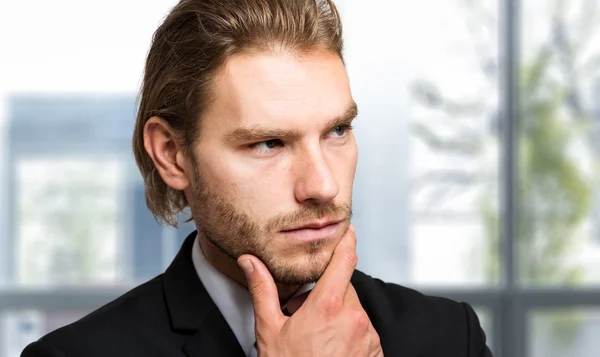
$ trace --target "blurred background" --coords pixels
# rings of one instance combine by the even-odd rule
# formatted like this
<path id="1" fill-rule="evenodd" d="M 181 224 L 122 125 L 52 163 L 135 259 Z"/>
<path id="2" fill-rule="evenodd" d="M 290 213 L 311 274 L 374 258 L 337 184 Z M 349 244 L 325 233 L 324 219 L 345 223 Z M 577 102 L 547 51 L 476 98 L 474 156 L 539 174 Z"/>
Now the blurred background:
<path id="1" fill-rule="evenodd" d="M 355 126 L 360 155 L 353 202 L 359 243 L 359 268 L 370 274 L 429 293 L 466 301 L 476 307 L 496 357 L 600 356 L 600 0 L 336 0 L 344 21 L 348 71 L 360 114 Z M 0 357 L 17 357 L 25 345 L 52 330 L 77 319 L 165 269 L 193 227 L 186 223 L 178 229 L 158 226 L 145 206 L 142 182 L 130 149 L 136 96 L 152 34 L 176 0 L 145 1 L 11 0 L 0 2 Z"/>

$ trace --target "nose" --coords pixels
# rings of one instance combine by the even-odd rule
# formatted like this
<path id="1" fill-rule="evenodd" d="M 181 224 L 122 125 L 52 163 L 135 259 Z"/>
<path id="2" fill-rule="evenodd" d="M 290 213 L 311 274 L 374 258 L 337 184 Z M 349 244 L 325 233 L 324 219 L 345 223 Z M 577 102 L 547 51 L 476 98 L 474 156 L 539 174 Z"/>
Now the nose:
<path id="1" fill-rule="evenodd" d="M 294 193 L 297 201 L 301 203 L 306 203 L 312 201 L 316 203 L 325 203 L 333 200 L 339 191 L 338 183 L 325 157 L 321 148 L 319 147 L 307 151 L 298 161 L 296 168 L 297 178 Z"/>

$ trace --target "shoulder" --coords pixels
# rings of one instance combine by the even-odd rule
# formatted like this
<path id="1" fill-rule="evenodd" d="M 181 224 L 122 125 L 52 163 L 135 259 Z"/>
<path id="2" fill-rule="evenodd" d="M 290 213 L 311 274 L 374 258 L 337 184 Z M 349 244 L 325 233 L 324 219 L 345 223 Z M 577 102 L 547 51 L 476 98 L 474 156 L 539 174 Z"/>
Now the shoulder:
<path id="1" fill-rule="evenodd" d="M 136 334 L 140 331 L 144 331 L 145 340 L 150 336 L 164 336 L 167 329 L 170 330 L 168 315 L 164 301 L 162 282 L 162 274 L 155 278 L 133 289 L 77 321 L 51 332 L 26 348 L 23 352 L 22 357 L 53 356 L 94 356 L 109 355 L 116 356 L 120 355 L 129 343 L 141 342 Z"/>
<path id="2" fill-rule="evenodd" d="M 426 355 L 436 356 L 444 351 L 455 351 L 456 355 L 481 356 L 487 356 L 487 348 L 485 344 L 485 336 L 477 316 L 469 304 L 441 297 L 429 296 L 415 290 L 397 284 L 387 283 L 356 270 L 351 282 L 355 288 L 364 308 L 383 341 L 387 340 L 389 344 L 396 346 L 403 345 L 403 350 L 410 349 L 417 349 Z M 401 339 L 409 336 L 410 340 Z M 464 353 L 468 350 L 473 352 Z"/>
<path id="3" fill-rule="evenodd" d="M 445 298 L 426 295 L 418 291 L 401 285 L 385 282 L 357 270 L 353 275 L 352 282 L 360 298 L 366 305 L 376 307 L 394 316 L 401 316 L 417 314 L 421 316 L 439 317 L 444 316 L 445 320 L 456 321 L 463 321 L 465 316 L 464 304 Z"/>

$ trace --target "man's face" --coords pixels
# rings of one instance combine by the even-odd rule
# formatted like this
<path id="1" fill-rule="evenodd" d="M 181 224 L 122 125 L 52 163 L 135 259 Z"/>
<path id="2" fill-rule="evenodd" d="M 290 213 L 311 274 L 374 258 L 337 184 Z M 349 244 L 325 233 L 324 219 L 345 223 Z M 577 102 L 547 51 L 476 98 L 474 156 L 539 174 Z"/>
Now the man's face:
<path id="1" fill-rule="evenodd" d="M 267 265 L 276 282 L 293 285 L 316 281 L 323 273 L 339 240 L 348 228 L 351 214 L 351 195 L 357 160 L 356 142 L 349 126 L 356 113 L 343 63 L 334 53 L 322 52 L 303 55 L 254 53 L 235 56 L 228 61 L 215 84 L 215 100 L 204 115 L 199 143 L 194 149 L 194 175 L 188 199 L 200 233 L 223 253 L 235 259 L 245 253 L 253 254 Z"/>

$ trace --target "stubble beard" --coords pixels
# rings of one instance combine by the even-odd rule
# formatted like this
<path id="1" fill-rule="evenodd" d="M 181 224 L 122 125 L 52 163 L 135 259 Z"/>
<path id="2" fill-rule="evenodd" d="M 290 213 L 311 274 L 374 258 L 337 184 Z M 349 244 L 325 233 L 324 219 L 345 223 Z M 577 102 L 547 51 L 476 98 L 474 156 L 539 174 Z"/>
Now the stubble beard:
<path id="1" fill-rule="evenodd" d="M 199 232 L 220 252 L 224 259 L 231 259 L 234 263 L 241 254 L 252 254 L 261 260 L 269 270 L 276 283 L 288 285 L 303 285 L 317 281 L 322 275 L 331 260 L 332 252 L 323 248 L 330 243 L 329 240 L 320 240 L 303 244 L 294 248 L 304 250 L 302 261 L 289 261 L 282 257 L 280 252 L 271 252 L 268 248 L 279 231 L 291 227 L 295 227 L 315 219 L 329 218 L 346 220 L 349 225 L 352 213 L 350 204 L 337 204 L 330 202 L 323 204 L 307 204 L 293 214 L 282 214 L 268 220 L 264 230 L 245 213 L 234 206 L 233 201 L 211 188 L 197 168 L 195 168 L 195 180 L 192 199 L 190 204 Z M 334 237 L 336 242 L 341 237 Z"/>

